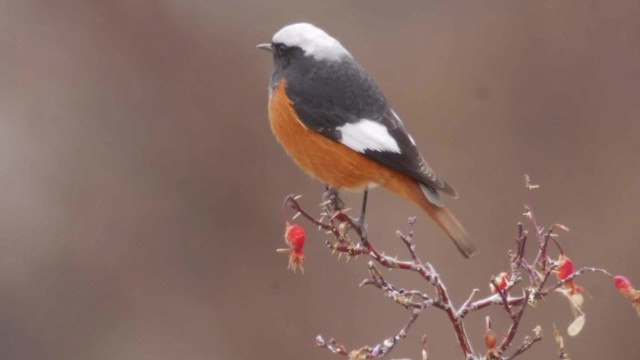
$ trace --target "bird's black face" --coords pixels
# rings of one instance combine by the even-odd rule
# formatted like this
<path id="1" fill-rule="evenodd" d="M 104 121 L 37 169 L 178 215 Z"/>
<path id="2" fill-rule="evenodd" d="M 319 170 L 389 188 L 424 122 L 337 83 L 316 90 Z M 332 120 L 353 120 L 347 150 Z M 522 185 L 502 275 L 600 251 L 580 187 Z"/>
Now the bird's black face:
<path id="1" fill-rule="evenodd" d="M 258 45 L 258 48 L 264 49 L 272 52 L 275 66 L 282 69 L 288 66 L 295 57 L 304 56 L 304 51 L 300 47 L 296 46 L 289 46 L 285 44 L 281 43 L 272 43 L 270 44 L 264 44 Z"/>
<path id="2" fill-rule="evenodd" d="M 274 55 L 274 57 L 279 58 L 280 58 L 284 57 L 289 50 L 290 48 L 286 45 L 282 43 L 272 43 L 272 51 Z"/>
<path id="3" fill-rule="evenodd" d="M 306 59 L 305 52 L 300 46 L 292 46 L 279 42 L 273 42 L 271 43 L 261 44 L 257 45 L 258 48 L 272 52 L 273 56 L 273 69 L 270 86 L 272 89 L 293 69 L 302 67 L 309 62 L 304 60 Z M 306 71 L 301 71 L 299 68 L 297 71 L 293 71 L 293 74 L 302 73 L 306 73 Z"/>
<path id="4" fill-rule="evenodd" d="M 288 46 L 282 43 L 272 43 L 272 50 L 274 58 L 274 63 L 282 68 L 286 68 L 295 58 L 304 56 L 304 51 L 300 47 L 296 46 Z"/>

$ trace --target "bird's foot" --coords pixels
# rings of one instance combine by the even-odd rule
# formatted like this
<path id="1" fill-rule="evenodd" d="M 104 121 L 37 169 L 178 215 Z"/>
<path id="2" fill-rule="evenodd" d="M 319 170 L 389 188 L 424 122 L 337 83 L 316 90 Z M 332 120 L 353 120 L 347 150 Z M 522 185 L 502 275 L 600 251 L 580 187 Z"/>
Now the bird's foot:
<path id="1" fill-rule="evenodd" d="M 344 209 L 344 202 L 340 199 L 339 194 L 337 189 L 327 187 L 325 192 L 324 192 L 322 197 L 323 201 L 323 205 L 324 203 L 330 211 L 335 212 Z"/>
<path id="2" fill-rule="evenodd" d="M 333 214 L 340 213 L 335 217 L 340 221 L 344 221 L 348 218 L 352 228 L 358 233 L 362 240 L 367 239 L 367 234 L 364 211 L 359 218 L 351 217 L 344 213 L 347 209 L 345 209 L 345 204 L 340 197 L 337 189 L 333 188 L 327 187 L 322 197 L 323 203 L 326 207 L 328 213 Z"/>

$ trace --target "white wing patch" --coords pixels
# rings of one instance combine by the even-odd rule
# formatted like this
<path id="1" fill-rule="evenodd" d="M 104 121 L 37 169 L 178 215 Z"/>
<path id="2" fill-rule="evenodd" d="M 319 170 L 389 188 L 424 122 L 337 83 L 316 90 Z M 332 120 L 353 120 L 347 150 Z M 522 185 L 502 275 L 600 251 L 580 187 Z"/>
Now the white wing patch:
<path id="1" fill-rule="evenodd" d="M 287 26 L 278 31 L 271 40 L 275 43 L 282 43 L 288 46 L 297 46 L 304 50 L 305 54 L 312 56 L 318 60 L 326 60 L 337 61 L 346 56 L 351 57 L 350 53 L 341 45 L 339 41 L 329 35 L 321 29 L 307 23 L 295 23 Z"/>
<path id="2" fill-rule="evenodd" d="M 363 154 L 366 150 L 374 151 L 391 152 L 400 154 L 401 150 L 396 140 L 390 134 L 387 128 L 383 125 L 377 122 L 367 119 L 362 119 L 355 123 L 349 123 L 337 128 L 341 133 L 341 137 L 340 142 L 351 149 Z"/>

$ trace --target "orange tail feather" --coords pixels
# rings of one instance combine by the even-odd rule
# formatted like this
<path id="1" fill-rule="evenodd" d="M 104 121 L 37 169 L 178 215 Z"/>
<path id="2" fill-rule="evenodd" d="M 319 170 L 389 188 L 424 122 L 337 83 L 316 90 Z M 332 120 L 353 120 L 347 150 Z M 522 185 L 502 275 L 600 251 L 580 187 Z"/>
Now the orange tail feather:
<path id="1" fill-rule="evenodd" d="M 468 233 L 454 215 L 446 208 L 435 205 L 429 201 L 415 180 L 401 174 L 397 174 L 390 178 L 383 184 L 388 190 L 401 196 L 415 204 L 428 214 L 439 227 L 445 232 L 465 258 L 473 256 L 477 251 L 470 238 Z"/>

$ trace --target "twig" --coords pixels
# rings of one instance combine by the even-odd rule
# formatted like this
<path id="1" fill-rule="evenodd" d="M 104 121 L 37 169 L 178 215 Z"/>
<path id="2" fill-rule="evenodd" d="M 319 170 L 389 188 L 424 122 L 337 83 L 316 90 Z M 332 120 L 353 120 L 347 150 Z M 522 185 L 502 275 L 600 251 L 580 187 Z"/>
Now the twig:
<path id="1" fill-rule="evenodd" d="M 559 288 L 573 285 L 574 279 L 587 272 L 596 272 L 611 276 L 609 272 L 601 268 L 583 267 L 551 285 L 546 285 L 559 265 L 548 257 L 548 248 L 551 238 L 563 254 L 554 232 L 554 228 L 568 229 L 562 225 L 555 224 L 545 231 L 539 226 L 531 206 L 531 192 L 538 186 L 531 183 L 530 178 L 525 175 L 525 182 L 528 194 L 525 214 L 530 220 L 535 232 L 537 249 L 532 264 L 525 257 L 528 234 L 521 222 L 517 224 L 516 249 L 509 252 L 509 270 L 507 283 L 499 283 L 494 275 L 489 281 L 496 293 L 474 300 L 481 290 L 473 289 L 464 303 L 456 309 L 444 283 L 432 265 L 422 261 L 416 251 L 413 227 L 417 218 L 409 218 L 409 231 L 405 234 L 397 231 L 397 236 L 404 244 L 409 255 L 408 260 L 386 255 L 376 249 L 365 230 L 365 226 L 347 215 L 342 202 L 336 193 L 331 193 L 321 205 L 325 209 L 318 220 L 302 207 L 298 197 L 290 195 L 284 201 L 295 213 L 294 217 L 301 216 L 334 238 L 326 241 L 327 246 L 333 253 L 344 254 L 349 258 L 363 256 L 371 258 L 368 264 L 369 277 L 361 282 L 360 286 L 371 285 L 379 289 L 388 297 L 411 312 L 404 326 L 393 336 L 372 347 L 366 346 L 350 351 L 343 345 L 333 338 L 327 341 L 320 335 L 316 338 L 316 346 L 326 349 L 333 353 L 346 356 L 353 360 L 378 358 L 387 354 L 404 338 L 423 310 L 432 307 L 444 311 L 453 327 L 457 341 L 466 359 L 480 359 L 474 352 L 464 325 L 464 320 L 470 313 L 492 306 L 501 306 L 512 321 L 500 345 L 487 353 L 487 357 L 505 360 L 514 358 L 525 352 L 535 343 L 542 339 L 541 330 L 534 328 L 534 336 L 527 336 L 519 347 L 509 356 L 504 355 L 512 344 L 527 306 L 541 300 Z M 386 280 L 376 265 L 388 269 L 396 269 L 414 272 L 435 289 L 436 295 L 432 297 L 422 291 L 402 288 Z M 520 271 L 528 273 L 528 283 L 522 285 L 523 296 L 510 296 L 515 286 L 524 280 Z M 358 241 L 350 241 L 350 232 L 356 236 Z"/>
<path id="2" fill-rule="evenodd" d="M 536 343 L 542 340 L 542 331 L 539 326 L 534 329 L 534 337 L 526 336 L 523 341 L 520 347 L 510 356 L 504 358 L 504 360 L 510 360 L 520 355 L 532 347 Z"/>
<path id="3" fill-rule="evenodd" d="M 332 352 L 332 353 L 347 356 L 350 354 L 343 345 L 339 343 L 334 339 L 332 338 L 327 341 L 326 342 L 320 334 L 316 338 L 315 346 L 317 347 L 324 348 Z"/>
<path id="4" fill-rule="evenodd" d="M 561 281 L 558 282 L 552 286 L 548 288 L 541 290 L 539 296 L 542 297 L 565 285 L 584 273 L 589 272 L 601 273 L 610 277 L 613 275 L 608 271 L 604 269 L 600 268 L 590 267 L 583 267 L 578 270 Z"/>
<path id="5" fill-rule="evenodd" d="M 506 292 L 505 289 L 500 288 L 498 284 L 496 283 L 495 278 L 496 277 L 492 277 L 491 280 L 493 287 L 500 298 L 500 302 L 503 307 L 512 320 L 514 317 L 511 307 L 507 298 Z"/>
<path id="6" fill-rule="evenodd" d="M 506 336 L 503 340 L 499 347 L 501 353 L 505 351 L 510 346 L 517 331 L 520 322 L 528 303 L 524 302 L 521 306 L 517 314 L 513 314 L 512 312 L 511 316 L 512 322 L 510 326 Z M 528 299 L 530 294 L 528 289 L 525 289 L 523 298 Z"/>

